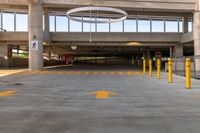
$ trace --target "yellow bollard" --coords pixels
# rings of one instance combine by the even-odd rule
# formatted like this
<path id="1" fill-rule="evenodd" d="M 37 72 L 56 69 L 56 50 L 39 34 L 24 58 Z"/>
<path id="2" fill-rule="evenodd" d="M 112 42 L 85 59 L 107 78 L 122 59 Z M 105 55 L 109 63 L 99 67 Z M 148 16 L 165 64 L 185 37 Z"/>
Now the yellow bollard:
<path id="1" fill-rule="evenodd" d="M 190 62 L 190 58 L 187 58 L 186 61 L 186 89 L 191 89 L 191 73 Z"/>
<path id="2" fill-rule="evenodd" d="M 152 77 L 152 59 L 150 59 L 149 62 L 149 76 Z"/>
<path id="3" fill-rule="evenodd" d="M 157 59 L 157 78 L 160 79 L 161 75 L 160 73 L 161 69 L 161 63 L 160 59 Z"/>
<path id="4" fill-rule="evenodd" d="M 146 59 L 143 59 L 143 73 L 146 74 Z"/>
<path id="5" fill-rule="evenodd" d="M 170 57 L 168 60 L 168 83 L 172 83 L 173 82 L 172 71 L 172 59 Z"/>

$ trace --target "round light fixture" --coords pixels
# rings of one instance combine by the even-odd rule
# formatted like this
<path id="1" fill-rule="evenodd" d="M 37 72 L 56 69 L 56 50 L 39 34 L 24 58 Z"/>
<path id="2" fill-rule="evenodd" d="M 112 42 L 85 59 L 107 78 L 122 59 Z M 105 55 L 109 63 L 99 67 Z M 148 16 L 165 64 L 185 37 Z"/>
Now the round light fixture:
<path id="1" fill-rule="evenodd" d="M 125 11 L 120 9 L 108 7 L 89 6 L 90 7 L 81 7 L 72 9 L 68 11 L 67 12 L 66 14 L 69 19 L 80 22 L 89 23 L 112 23 L 121 21 L 125 20 L 128 16 L 128 13 Z M 97 11 L 108 12 L 116 13 L 122 15 L 122 17 L 114 19 L 102 20 L 104 19 L 90 20 L 92 19 L 88 20 L 84 20 L 81 18 L 73 17 L 72 14 L 80 12 L 85 12 L 88 11 L 90 12 L 90 18 L 91 16 L 91 12 L 94 11 L 99 12 Z"/>
<path id="2" fill-rule="evenodd" d="M 72 51 L 73 50 L 76 50 L 77 48 L 77 46 L 71 46 Z"/>

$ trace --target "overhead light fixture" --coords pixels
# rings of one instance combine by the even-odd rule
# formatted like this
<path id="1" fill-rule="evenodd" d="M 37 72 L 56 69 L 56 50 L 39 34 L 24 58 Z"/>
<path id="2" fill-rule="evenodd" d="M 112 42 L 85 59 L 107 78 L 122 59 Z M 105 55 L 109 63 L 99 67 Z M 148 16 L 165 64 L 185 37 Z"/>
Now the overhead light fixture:
<path id="1" fill-rule="evenodd" d="M 76 50 L 77 48 L 77 46 L 71 46 L 72 51 L 73 50 Z"/>
<path id="2" fill-rule="evenodd" d="M 141 46 L 143 44 L 140 42 L 130 42 L 126 44 L 129 46 Z"/>
<path id="3" fill-rule="evenodd" d="M 71 20 L 83 23 L 89 23 L 90 25 L 90 35 L 89 42 L 92 43 L 92 23 L 113 23 L 122 21 L 126 19 L 127 19 L 128 15 L 129 14 L 125 11 L 117 8 L 108 7 L 98 6 L 99 1 L 97 0 L 97 5 L 94 6 L 93 7 L 91 2 L 91 6 L 84 7 L 80 7 L 68 10 L 66 13 L 66 16 Z M 114 14 L 118 14 L 120 17 L 115 17 L 111 18 L 110 16 L 106 16 L 105 13 L 103 16 L 99 17 L 99 13 L 102 12 L 109 12 Z M 90 19 L 84 19 L 85 16 L 83 15 L 79 15 L 82 12 L 89 12 L 89 15 L 87 15 L 87 18 L 90 17 Z M 78 15 L 74 15 L 74 14 L 78 14 Z M 96 19 L 91 19 L 94 18 Z M 93 13 L 95 14 L 92 14 Z M 105 19 L 102 19 L 103 18 Z"/>
<path id="4" fill-rule="evenodd" d="M 126 19 L 128 15 L 129 14 L 125 11 L 120 9 L 108 7 L 98 7 L 96 6 L 92 7 L 94 6 L 91 6 L 87 7 L 82 7 L 76 8 L 69 10 L 66 14 L 69 19 L 80 22 L 89 23 L 113 23 L 122 21 Z M 112 18 L 105 20 L 107 19 L 100 19 L 100 18 L 98 19 L 98 16 L 94 16 L 97 20 L 85 20 L 80 18 L 74 17 L 71 15 L 75 13 L 86 12 L 86 11 L 93 12 L 91 11 L 97 12 L 101 11 L 103 12 L 107 12 L 116 13 L 120 15 L 124 15 L 122 17 L 116 18 Z"/>

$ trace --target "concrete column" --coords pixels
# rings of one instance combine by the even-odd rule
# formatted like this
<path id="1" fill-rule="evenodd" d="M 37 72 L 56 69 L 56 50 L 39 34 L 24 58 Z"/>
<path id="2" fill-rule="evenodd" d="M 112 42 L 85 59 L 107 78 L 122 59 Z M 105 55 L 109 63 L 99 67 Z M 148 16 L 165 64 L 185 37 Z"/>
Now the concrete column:
<path id="1" fill-rule="evenodd" d="M 149 59 L 151 58 L 150 51 L 151 50 L 147 50 L 146 56 L 147 62 L 147 66 L 149 66 Z"/>
<path id="2" fill-rule="evenodd" d="M 0 44 L 0 67 L 8 68 L 9 66 L 8 50 L 8 45 L 6 44 Z"/>
<path id="3" fill-rule="evenodd" d="M 173 58 L 174 56 L 174 47 L 170 47 L 170 58 Z"/>
<path id="4" fill-rule="evenodd" d="M 188 33 L 188 16 L 184 16 L 183 27 L 183 33 Z"/>
<path id="5" fill-rule="evenodd" d="M 194 14 L 194 25 L 193 29 L 194 37 L 194 54 L 195 56 L 200 56 L 200 17 L 200 11 L 196 11 Z M 195 58 L 195 62 L 196 66 L 195 64 L 196 70 L 200 71 L 200 61 L 200 57 L 199 58 L 199 59 L 197 58 L 196 60 Z"/>
<path id="6" fill-rule="evenodd" d="M 30 3 L 29 6 L 29 69 L 32 70 L 39 70 L 43 69 L 43 27 L 43 9 L 42 4 L 36 3 Z M 34 41 L 38 43 L 38 48 L 34 49 L 33 48 L 33 41 Z"/>
<path id="7" fill-rule="evenodd" d="M 49 33 L 49 13 L 47 9 L 44 11 L 44 18 L 45 32 L 48 33 Z"/>
<path id="8" fill-rule="evenodd" d="M 177 45 L 179 46 L 175 46 L 174 53 L 175 51 L 174 56 L 178 58 L 184 57 L 183 56 L 183 46 L 181 45 Z"/>

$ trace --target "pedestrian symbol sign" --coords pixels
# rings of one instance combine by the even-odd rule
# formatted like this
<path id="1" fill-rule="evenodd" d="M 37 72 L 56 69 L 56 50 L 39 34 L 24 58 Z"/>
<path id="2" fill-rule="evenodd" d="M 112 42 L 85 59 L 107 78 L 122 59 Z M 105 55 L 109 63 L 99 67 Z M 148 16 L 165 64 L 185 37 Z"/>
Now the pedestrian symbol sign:
<path id="1" fill-rule="evenodd" d="M 38 50 L 38 45 L 39 45 L 38 41 L 35 40 L 31 42 L 31 50 Z"/>

